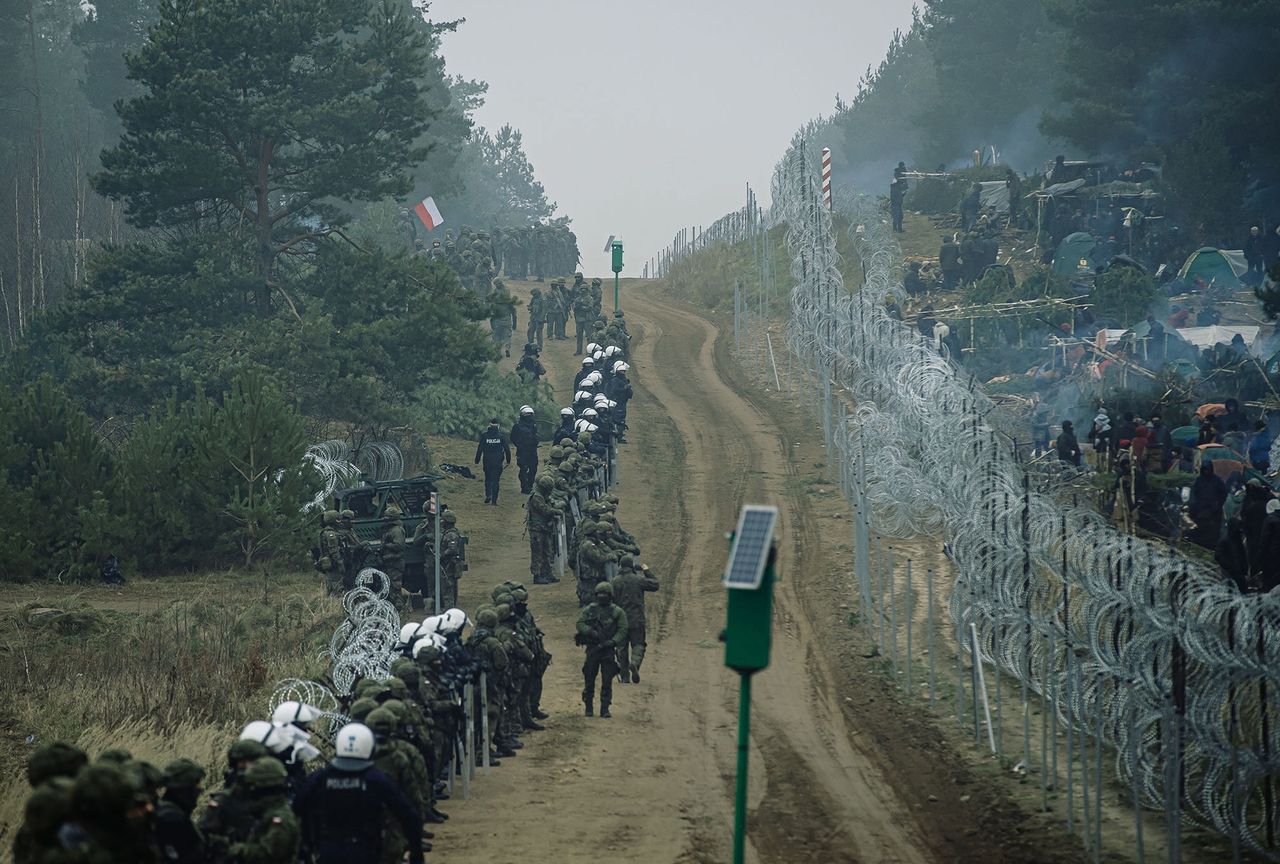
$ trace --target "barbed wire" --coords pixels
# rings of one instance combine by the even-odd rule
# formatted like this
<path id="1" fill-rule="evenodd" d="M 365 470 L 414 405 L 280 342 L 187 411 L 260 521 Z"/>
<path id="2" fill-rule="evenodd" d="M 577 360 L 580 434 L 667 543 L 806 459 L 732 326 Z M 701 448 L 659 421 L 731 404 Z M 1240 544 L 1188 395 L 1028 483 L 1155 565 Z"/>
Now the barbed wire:
<path id="1" fill-rule="evenodd" d="M 1280 593 L 1241 595 L 1212 569 L 1158 544 L 1117 531 L 1098 513 L 1052 496 L 1019 465 L 1009 434 L 1013 420 L 948 358 L 948 350 L 886 314 L 885 297 L 902 295 L 900 253 L 874 201 L 843 188 L 834 196 L 863 266 L 863 284 L 851 292 L 843 283 L 832 215 L 821 205 L 814 137 L 799 135 L 773 173 L 772 218 L 786 226 L 794 280 L 786 343 L 842 408 L 843 423 L 827 417 L 830 452 L 838 454 L 850 503 L 886 537 L 944 536 L 956 574 L 949 607 L 958 645 L 971 654 L 970 625 L 976 627 L 978 660 L 1020 680 L 1035 694 L 1052 694 L 1062 722 L 1114 749 L 1115 771 L 1138 789 L 1146 805 L 1195 818 L 1277 861 L 1266 821 L 1276 818 L 1269 785 L 1280 772 Z M 871 595 L 864 549 L 854 562 L 865 604 Z"/>

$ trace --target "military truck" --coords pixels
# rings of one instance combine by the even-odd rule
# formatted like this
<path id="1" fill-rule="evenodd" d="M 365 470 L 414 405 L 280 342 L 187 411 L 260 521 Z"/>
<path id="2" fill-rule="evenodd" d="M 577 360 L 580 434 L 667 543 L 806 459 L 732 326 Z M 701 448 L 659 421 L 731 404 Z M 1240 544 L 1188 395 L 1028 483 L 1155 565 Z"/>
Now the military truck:
<path id="1" fill-rule="evenodd" d="M 391 481 L 362 482 L 357 486 L 336 491 L 333 497 L 332 509 L 339 511 L 350 509 L 354 512 L 353 529 L 358 539 L 367 546 L 362 566 L 377 566 L 385 510 L 391 503 L 399 507 L 406 540 L 410 540 L 424 516 L 424 510 L 443 475 L 436 474 Z M 423 547 L 407 543 L 404 554 L 405 577 L 404 583 L 406 590 L 419 591 L 425 586 L 424 578 L 434 572 L 433 561 L 427 562 Z"/>

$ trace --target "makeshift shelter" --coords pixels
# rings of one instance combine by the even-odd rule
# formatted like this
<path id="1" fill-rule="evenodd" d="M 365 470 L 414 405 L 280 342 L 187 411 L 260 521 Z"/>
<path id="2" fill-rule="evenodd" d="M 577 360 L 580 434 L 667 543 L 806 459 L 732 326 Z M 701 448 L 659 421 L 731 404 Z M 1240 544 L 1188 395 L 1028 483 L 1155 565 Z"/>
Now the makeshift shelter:
<path id="1" fill-rule="evenodd" d="M 1009 211 L 1009 190 L 1005 180 L 987 181 L 979 183 L 981 189 L 980 197 L 982 209 L 990 208 L 999 213 L 1005 213 Z"/>
<path id="2" fill-rule="evenodd" d="M 1202 247 L 1190 255 L 1179 272 L 1179 277 L 1190 284 L 1202 279 L 1204 283 L 1237 290 L 1243 287 L 1239 277 L 1248 271 L 1243 259 L 1243 254 L 1230 250 L 1222 250 L 1211 247 Z"/>
<path id="3" fill-rule="evenodd" d="M 1060 243 L 1055 253 L 1052 265 L 1052 274 L 1062 276 L 1071 276 L 1078 272 L 1081 260 L 1089 260 L 1098 243 L 1092 235 L 1086 232 L 1075 232 L 1064 238 Z"/>
<path id="4" fill-rule="evenodd" d="M 1212 326 L 1178 328 L 1177 333 L 1198 349 L 1212 348 L 1216 344 L 1230 345 L 1235 335 L 1240 335 L 1246 346 L 1251 346 L 1257 338 L 1260 328 L 1255 325 L 1214 325 Z"/>

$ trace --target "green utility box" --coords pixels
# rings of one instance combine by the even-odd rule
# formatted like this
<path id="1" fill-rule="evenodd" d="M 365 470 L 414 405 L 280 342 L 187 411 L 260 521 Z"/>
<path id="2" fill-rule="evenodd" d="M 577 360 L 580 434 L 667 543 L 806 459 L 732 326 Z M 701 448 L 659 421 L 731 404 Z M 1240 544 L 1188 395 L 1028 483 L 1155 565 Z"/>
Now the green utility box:
<path id="1" fill-rule="evenodd" d="M 614 240 L 611 245 L 612 257 L 612 271 L 616 274 L 620 273 L 623 269 L 623 244 L 621 240 Z"/>
<path id="2" fill-rule="evenodd" d="M 766 566 L 758 588 L 754 589 L 732 589 L 728 591 L 728 604 L 727 625 L 725 633 L 725 666 L 740 672 L 764 669 L 769 665 L 771 642 L 771 624 L 775 550 L 771 548 Z"/>
<path id="3" fill-rule="evenodd" d="M 771 619 L 776 550 L 773 544 L 773 530 L 778 518 L 778 508 L 765 505 L 747 505 L 742 508 L 737 529 L 730 537 L 730 558 L 725 570 L 723 582 L 727 590 L 727 625 L 722 638 L 726 643 L 725 665 L 745 675 L 768 667 L 771 644 Z"/>

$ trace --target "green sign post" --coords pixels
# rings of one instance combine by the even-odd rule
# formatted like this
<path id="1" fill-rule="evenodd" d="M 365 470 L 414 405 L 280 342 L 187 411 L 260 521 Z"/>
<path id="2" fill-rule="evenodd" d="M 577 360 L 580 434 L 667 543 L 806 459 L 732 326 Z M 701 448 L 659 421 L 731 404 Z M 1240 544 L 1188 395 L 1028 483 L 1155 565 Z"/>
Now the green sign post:
<path id="1" fill-rule="evenodd" d="M 621 240 L 615 240 L 611 242 L 612 262 L 612 271 L 615 275 L 615 282 L 614 311 L 617 312 L 620 307 L 619 282 L 619 275 L 623 268 L 623 244 Z"/>
<path id="2" fill-rule="evenodd" d="M 737 530 L 730 536 L 730 555 L 724 578 L 727 594 L 727 626 L 721 637 L 725 644 L 725 665 L 740 674 L 740 689 L 733 857 L 734 864 L 744 862 L 747 804 L 751 677 L 756 672 L 768 666 L 771 644 L 771 618 L 776 551 L 771 540 L 778 513 L 776 507 L 748 505 L 741 512 Z"/>

